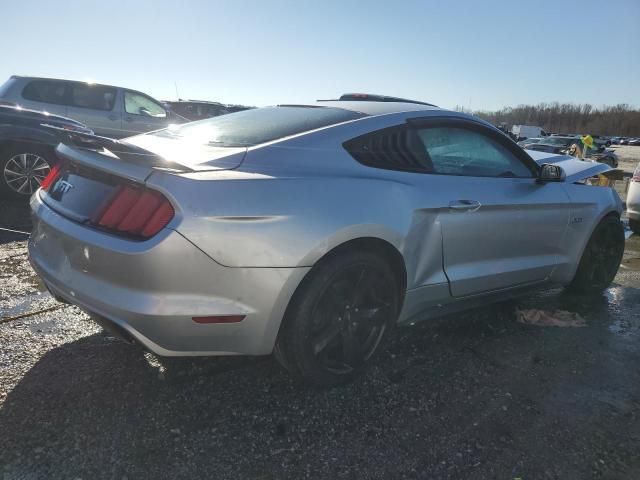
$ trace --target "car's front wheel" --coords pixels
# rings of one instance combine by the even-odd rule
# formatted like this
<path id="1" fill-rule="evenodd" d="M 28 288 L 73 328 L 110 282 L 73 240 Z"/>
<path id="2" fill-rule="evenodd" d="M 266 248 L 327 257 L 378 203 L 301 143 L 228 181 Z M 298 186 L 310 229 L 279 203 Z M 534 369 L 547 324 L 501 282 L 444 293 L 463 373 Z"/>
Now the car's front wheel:
<path id="1" fill-rule="evenodd" d="M 281 364 L 295 376 L 311 384 L 322 386 L 330 386 L 347 382 L 362 372 L 393 329 L 397 320 L 401 302 L 398 282 L 392 269 L 382 257 L 373 253 L 357 251 L 344 251 L 333 255 L 317 264 L 307 276 L 297 290 L 285 315 L 274 353 Z"/>
<path id="2" fill-rule="evenodd" d="M 27 198 L 38 189 L 42 181 L 50 171 L 52 161 L 48 158 L 49 154 L 36 147 L 28 145 L 18 145 L 2 150 L 0 154 L 0 194 L 5 197 L 18 199 L 23 198 Z"/>
<path id="3" fill-rule="evenodd" d="M 584 251 L 574 278 L 567 288 L 571 290 L 581 292 L 599 292 L 607 288 L 613 280 L 617 272 L 623 256 L 625 244 L 624 227 L 618 218 L 610 215 L 604 218 L 595 229 Z"/>

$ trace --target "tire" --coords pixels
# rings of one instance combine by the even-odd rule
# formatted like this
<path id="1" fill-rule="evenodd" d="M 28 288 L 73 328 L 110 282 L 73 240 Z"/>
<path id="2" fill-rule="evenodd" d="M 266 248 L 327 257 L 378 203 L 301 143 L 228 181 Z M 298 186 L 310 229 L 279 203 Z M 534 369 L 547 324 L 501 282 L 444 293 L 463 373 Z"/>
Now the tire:
<path id="1" fill-rule="evenodd" d="M 633 219 L 629 219 L 629 226 L 632 231 L 636 234 L 640 235 L 640 221 L 638 220 Z"/>
<path id="2" fill-rule="evenodd" d="M 19 144 L 0 150 L 0 195 L 5 198 L 20 199 L 27 199 L 35 192 L 53 164 L 53 154 L 40 147 L 27 144 Z"/>
<path id="3" fill-rule="evenodd" d="M 568 290 L 584 293 L 594 293 L 604 291 L 613 280 L 618 270 L 624 251 L 625 241 L 624 228 L 620 220 L 614 216 L 607 216 L 596 227 L 584 251 L 574 278 L 568 286 Z"/>
<path id="4" fill-rule="evenodd" d="M 362 373 L 375 355 L 382 347 L 395 327 L 401 303 L 399 283 L 390 266 L 381 256 L 364 251 L 347 250 L 336 253 L 321 261 L 310 271 L 296 291 L 285 314 L 274 352 L 277 359 L 294 377 L 314 386 L 326 387 L 347 383 Z"/>

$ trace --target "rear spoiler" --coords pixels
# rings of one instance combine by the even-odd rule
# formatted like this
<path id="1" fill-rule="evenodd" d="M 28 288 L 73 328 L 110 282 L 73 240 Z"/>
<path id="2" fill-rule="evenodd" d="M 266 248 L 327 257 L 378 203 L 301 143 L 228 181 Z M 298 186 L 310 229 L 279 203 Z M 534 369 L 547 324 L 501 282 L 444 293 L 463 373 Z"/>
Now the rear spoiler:
<path id="1" fill-rule="evenodd" d="M 195 171 L 181 164 L 173 162 L 140 147 L 114 139 L 81 132 L 73 131 L 58 127 L 46 125 L 46 128 L 53 130 L 62 145 L 66 146 L 70 149 L 83 150 L 92 152 L 110 159 L 116 159 L 133 164 L 157 169 L 168 170 L 179 172 L 192 172 Z"/>

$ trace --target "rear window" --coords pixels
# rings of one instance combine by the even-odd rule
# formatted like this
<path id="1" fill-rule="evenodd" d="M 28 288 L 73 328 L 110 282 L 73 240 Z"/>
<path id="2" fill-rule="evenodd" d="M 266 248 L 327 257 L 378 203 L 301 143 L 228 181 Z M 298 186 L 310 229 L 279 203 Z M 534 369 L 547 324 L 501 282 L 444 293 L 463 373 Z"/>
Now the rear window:
<path id="1" fill-rule="evenodd" d="M 5 83 L 0 86 L 0 98 L 3 97 L 8 94 L 13 85 L 16 81 L 16 79 L 12 77 L 11 76 Z"/>
<path id="2" fill-rule="evenodd" d="M 66 96 L 66 85 L 62 82 L 43 80 L 35 80 L 28 83 L 23 90 L 22 97 L 28 100 L 55 104 L 65 104 Z"/>
<path id="3" fill-rule="evenodd" d="M 183 125 L 173 127 L 152 134 L 162 136 L 179 137 L 200 143 L 226 147 L 234 147 L 251 146 L 327 126 L 363 117 L 364 114 L 338 108 L 326 107 L 282 106 L 246 110 Z"/>

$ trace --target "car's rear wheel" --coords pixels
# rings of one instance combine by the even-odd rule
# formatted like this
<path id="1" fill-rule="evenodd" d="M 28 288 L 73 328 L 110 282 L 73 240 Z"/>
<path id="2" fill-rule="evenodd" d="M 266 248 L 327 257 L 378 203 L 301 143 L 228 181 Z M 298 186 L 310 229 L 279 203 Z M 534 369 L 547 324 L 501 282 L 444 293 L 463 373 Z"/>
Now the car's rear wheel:
<path id="1" fill-rule="evenodd" d="M 49 158 L 49 154 L 36 147 L 28 145 L 18 145 L 3 150 L 0 156 L 0 193 L 5 197 L 18 199 L 23 198 L 27 198 L 38 189 L 42 181 L 50 171 L 52 163 Z"/>
<path id="2" fill-rule="evenodd" d="M 295 376 L 308 383 L 321 386 L 331 386 L 349 381 L 362 372 L 393 329 L 398 318 L 400 301 L 400 290 L 392 269 L 382 257 L 373 253 L 354 251 L 344 251 L 331 256 L 315 266 L 297 290 L 285 315 L 274 353 L 282 365 Z"/>
<path id="3" fill-rule="evenodd" d="M 618 270 L 624 251 L 625 242 L 624 227 L 618 218 L 614 216 L 606 216 L 598 225 L 594 231 L 584 251 L 575 276 L 568 288 L 579 292 L 598 292 L 607 288 L 613 280 Z"/>
<path id="4" fill-rule="evenodd" d="M 629 226 L 632 231 L 636 234 L 639 234 L 640 236 L 640 221 L 638 220 L 633 219 L 629 219 Z"/>

